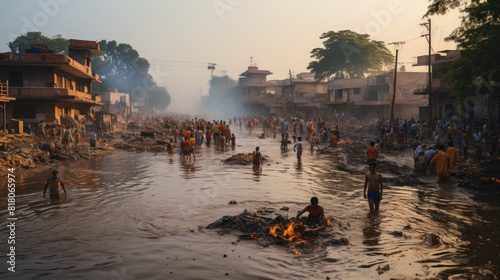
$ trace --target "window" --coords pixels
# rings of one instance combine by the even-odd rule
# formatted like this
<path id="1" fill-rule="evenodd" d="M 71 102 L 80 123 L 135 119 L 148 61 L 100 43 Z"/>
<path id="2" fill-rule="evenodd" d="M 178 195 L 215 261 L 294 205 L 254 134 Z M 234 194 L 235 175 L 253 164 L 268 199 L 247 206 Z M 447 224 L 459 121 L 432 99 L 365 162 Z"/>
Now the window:
<path id="1" fill-rule="evenodd" d="M 126 96 L 120 96 L 120 103 L 126 104 L 127 103 L 126 100 Z"/>
<path id="2" fill-rule="evenodd" d="M 12 109 L 12 117 L 16 119 L 36 119 L 36 107 L 34 106 L 13 106 Z"/>
<path id="3" fill-rule="evenodd" d="M 354 88 L 354 94 L 360 94 L 361 92 L 361 88 Z"/>
<path id="4" fill-rule="evenodd" d="M 9 72 L 9 86 L 14 87 L 23 87 L 23 73 L 21 72 Z"/>
<path id="5" fill-rule="evenodd" d="M 339 90 L 335 90 L 335 99 L 338 100 L 342 98 L 343 96 L 343 90 L 341 89 L 337 89 Z"/>
<path id="6" fill-rule="evenodd" d="M 56 87 L 61 88 L 63 88 L 64 87 L 63 82 L 63 77 L 61 75 L 57 75 L 57 83 Z"/>

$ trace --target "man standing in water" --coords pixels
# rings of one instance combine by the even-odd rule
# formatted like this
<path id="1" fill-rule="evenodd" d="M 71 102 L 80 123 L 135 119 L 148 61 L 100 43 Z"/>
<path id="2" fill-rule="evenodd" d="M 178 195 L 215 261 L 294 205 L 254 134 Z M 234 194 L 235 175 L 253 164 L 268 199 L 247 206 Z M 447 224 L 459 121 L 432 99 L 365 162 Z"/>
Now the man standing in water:
<path id="1" fill-rule="evenodd" d="M 302 149 L 301 137 L 298 137 L 298 141 L 295 143 L 294 150 L 295 151 L 297 152 L 297 158 L 300 163 L 301 159 L 302 151 L 303 147 Z"/>
<path id="2" fill-rule="evenodd" d="M 259 152 L 260 148 L 258 147 L 256 147 L 256 148 L 252 155 L 253 157 L 253 164 L 254 168 L 256 168 L 260 167 L 262 161 L 262 157 L 260 151 Z"/>
<path id="3" fill-rule="evenodd" d="M 60 176 L 57 176 L 58 172 L 59 171 L 53 171 L 51 177 L 49 177 L 44 188 L 44 192 L 43 196 L 45 199 L 46 191 L 47 188 L 50 184 L 50 199 L 57 199 L 62 197 L 62 190 L 67 198 L 67 193 L 64 185 Z"/>
<path id="4" fill-rule="evenodd" d="M 370 209 L 370 212 L 378 211 L 380 202 L 382 199 L 383 186 L 382 181 L 382 175 L 376 172 L 376 162 L 370 162 L 369 167 L 370 173 L 366 174 L 365 178 L 364 189 L 364 198 L 369 200 L 368 201 Z M 368 192 L 366 191 L 368 186 Z"/>

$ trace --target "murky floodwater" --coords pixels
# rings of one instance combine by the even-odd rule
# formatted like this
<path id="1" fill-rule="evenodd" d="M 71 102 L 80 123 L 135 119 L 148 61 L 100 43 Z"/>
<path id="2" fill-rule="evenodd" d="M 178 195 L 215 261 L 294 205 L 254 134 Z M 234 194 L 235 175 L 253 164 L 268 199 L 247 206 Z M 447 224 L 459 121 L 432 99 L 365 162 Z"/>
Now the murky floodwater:
<path id="1" fill-rule="evenodd" d="M 491 262 L 500 266 L 498 233 L 500 229 L 499 209 L 476 204 L 467 193 L 450 185 L 438 185 L 434 187 L 402 186 L 386 188 L 379 215 L 369 216 L 367 202 L 362 198 L 363 176 L 353 176 L 335 169 L 340 155 L 319 155 L 304 151 L 302 164 L 298 164 L 293 152 L 280 154 L 278 140 L 250 138 L 244 133 L 238 139 L 236 149 L 223 152 L 211 148 L 199 147 L 196 161 L 183 161 L 176 155 L 144 153 L 121 153 L 99 159 L 61 164 L 58 168 L 69 193 L 69 198 L 56 202 L 42 199 L 43 182 L 50 176 L 50 169 L 22 173 L 17 171 L 16 212 L 18 219 L 16 226 L 16 273 L 7 272 L 7 227 L 0 227 L 0 246 L 2 258 L 0 278 L 9 279 L 298 279 L 370 279 L 388 279 L 392 277 L 427 278 L 442 272 L 450 276 L 470 271 L 471 266 Z M 318 248 L 311 254 L 295 255 L 280 246 L 261 247 L 253 241 L 236 242 L 238 233 L 221 236 L 211 229 L 199 231 L 198 226 L 205 226 L 225 215 L 236 215 L 244 210 L 255 211 L 262 207 L 271 207 L 279 211 L 282 206 L 288 206 L 290 217 L 307 205 L 311 196 L 318 196 L 327 216 L 332 215 L 341 225 L 335 224 L 333 230 L 337 238 L 344 237 L 351 241 L 349 246 Z M 251 166 L 226 166 L 220 162 L 232 154 L 251 151 L 257 146 L 274 160 L 265 164 L 261 171 L 254 171 Z M 445 244 L 437 248 L 426 245 L 417 237 L 427 233 L 439 234 Z M 4 176 L 0 205 L 1 223 L 7 225 L 6 180 Z M 390 264 L 390 270 L 379 276 L 375 268 Z M 392 231 L 403 231 L 407 238 L 391 235 Z M 383 255 L 399 250 L 403 252 L 388 256 Z M 229 200 L 236 200 L 239 204 L 229 205 Z M 402 230 L 408 224 L 412 230 Z"/>

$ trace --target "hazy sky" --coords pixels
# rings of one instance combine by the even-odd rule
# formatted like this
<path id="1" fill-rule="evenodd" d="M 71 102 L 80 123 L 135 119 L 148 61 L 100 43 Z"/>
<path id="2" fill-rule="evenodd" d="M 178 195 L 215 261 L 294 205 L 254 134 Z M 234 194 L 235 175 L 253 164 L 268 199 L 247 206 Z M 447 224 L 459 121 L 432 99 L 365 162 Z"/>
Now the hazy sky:
<path id="1" fill-rule="evenodd" d="M 17 36 L 28 31 L 40 31 L 49 38 L 59 33 L 66 38 L 90 40 L 113 40 L 131 45 L 152 64 L 150 72 L 159 84 L 167 87 L 173 100 L 170 110 L 187 111 L 198 103 L 201 95 L 207 95 L 210 72 L 207 68 L 207 63 L 217 63 L 214 75 L 225 73 L 235 79 L 249 66 L 251 57 L 260 69 L 266 69 L 273 73 L 268 79 L 285 79 L 290 68 L 294 74 L 307 71 L 311 49 L 322 46 L 321 34 L 330 30 L 337 31 L 347 29 L 369 34 L 372 39 L 388 42 L 407 41 L 400 51 L 399 60 L 411 71 L 427 71 L 424 67 L 411 68 L 417 56 L 427 54 L 428 42 L 420 35 L 428 32 L 420 23 L 428 19 L 421 19 L 429 3 L 427 0 L 352 0 L 348 1 L 320 0 L 169 0 L 84 0 L 13 0 L 3 2 L 4 8 L 0 10 L 0 52 L 8 52 L 7 43 Z M 442 40 L 461 22 L 458 13 L 454 12 L 443 16 L 432 18 L 433 50 L 455 49 L 455 44 Z"/>

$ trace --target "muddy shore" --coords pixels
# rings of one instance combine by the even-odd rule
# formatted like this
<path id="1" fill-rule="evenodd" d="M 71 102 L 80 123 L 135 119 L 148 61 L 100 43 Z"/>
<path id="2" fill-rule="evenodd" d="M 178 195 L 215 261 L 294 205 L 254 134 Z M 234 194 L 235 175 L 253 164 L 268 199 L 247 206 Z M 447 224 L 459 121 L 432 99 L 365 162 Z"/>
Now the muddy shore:
<path id="1" fill-rule="evenodd" d="M 411 185 L 423 188 L 435 186 L 437 184 L 446 184 L 466 189 L 472 194 L 472 198 L 476 201 L 500 205 L 500 184 L 499 175 L 500 158 L 496 156 L 483 155 L 480 161 L 471 156 L 465 161 L 461 156 L 461 161 L 457 163 L 456 167 L 450 170 L 450 181 L 437 182 L 437 176 L 428 172 L 419 172 L 415 170 L 413 159 L 413 148 L 408 144 L 399 144 L 395 141 L 394 146 L 394 150 L 381 152 L 379 147 L 379 157 L 377 161 L 377 169 L 384 177 L 384 184 L 390 186 L 400 186 Z M 326 148 L 329 149 L 339 149 L 344 157 L 344 164 L 338 166 L 338 168 L 351 174 L 362 175 L 368 173 L 366 151 L 369 146 L 370 141 L 376 141 L 376 136 L 374 132 L 370 132 L 368 127 L 358 126 L 344 127 L 341 139 L 343 141 L 338 148 Z M 429 146 L 433 145 L 424 141 Z"/>

